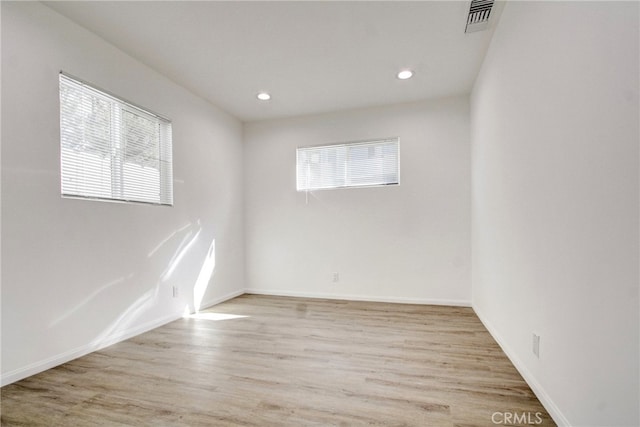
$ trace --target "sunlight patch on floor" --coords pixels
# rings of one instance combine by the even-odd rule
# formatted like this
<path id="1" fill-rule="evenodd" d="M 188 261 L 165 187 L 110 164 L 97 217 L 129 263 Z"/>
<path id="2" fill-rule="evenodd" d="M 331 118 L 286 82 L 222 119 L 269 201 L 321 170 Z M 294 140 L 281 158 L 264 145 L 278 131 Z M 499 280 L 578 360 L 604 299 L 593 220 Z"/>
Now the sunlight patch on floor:
<path id="1" fill-rule="evenodd" d="M 224 320 L 228 320 L 242 318 L 246 318 L 250 316 L 223 313 L 203 312 L 191 314 L 183 317 L 187 318 L 200 319 L 216 321 Z"/>

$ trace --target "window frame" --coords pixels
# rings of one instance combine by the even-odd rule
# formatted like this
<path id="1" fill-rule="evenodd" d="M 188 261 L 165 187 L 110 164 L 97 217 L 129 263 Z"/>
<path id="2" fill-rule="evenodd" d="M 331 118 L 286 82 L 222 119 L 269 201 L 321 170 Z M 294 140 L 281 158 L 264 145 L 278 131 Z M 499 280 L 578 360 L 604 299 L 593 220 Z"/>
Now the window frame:
<path id="1" fill-rule="evenodd" d="M 331 190 L 366 188 L 387 187 L 401 186 L 400 137 L 387 137 L 381 138 L 326 144 L 322 144 L 306 146 L 301 146 L 296 148 L 296 192 L 306 192 Z M 348 151 L 349 147 L 364 146 L 375 146 L 377 143 L 381 145 L 386 143 L 395 143 L 396 149 L 397 178 L 395 182 L 368 184 L 349 184 L 325 187 L 304 188 L 300 186 L 299 179 L 300 175 L 299 168 L 299 152 L 302 150 L 309 150 L 326 148 L 328 149 L 346 146 Z M 345 161 L 345 170 L 347 167 Z M 348 153 L 346 157 L 348 161 Z"/>
<path id="2" fill-rule="evenodd" d="M 60 131 L 59 157 L 60 163 L 60 193 L 62 198 L 151 205 L 172 207 L 174 203 L 173 192 L 173 138 L 172 121 L 164 116 L 130 101 L 98 86 L 60 70 L 58 80 Z M 63 123 L 63 106 L 62 91 L 63 83 L 74 85 L 80 88 L 85 87 L 89 89 L 91 98 L 99 99 L 107 103 L 112 114 L 118 117 L 114 119 L 110 117 L 109 127 L 111 131 L 115 129 L 116 137 L 109 136 L 109 145 L 105 151 L 112 159 L 109 166 L 109 182 L 102 176 L 101 185 L 111 187 L 110 194 L 95 195 L 85 187 L 84 191 L 70 190 L 64 185 L 65 173 L 65 163 L 63 157 L 65 146 Z M 150 193 L 142 193 L 138 196 L 134 195 L 126 195 L 126 183 L 143 184 L 153 181 L 135 181 L 129 171 L 129 180 L 125 169 L 127 157 L 127 150 L 124 135 L 123 137 L 125 112 L 151 121 L 157 126 L 158 150 L 157 160 L 158 164 L 158 191 L 157 200 L 152 192 L 150 197 L 145 197 Z M 73 172 L 68 171 L 67 177 L 71 176 Z"/>

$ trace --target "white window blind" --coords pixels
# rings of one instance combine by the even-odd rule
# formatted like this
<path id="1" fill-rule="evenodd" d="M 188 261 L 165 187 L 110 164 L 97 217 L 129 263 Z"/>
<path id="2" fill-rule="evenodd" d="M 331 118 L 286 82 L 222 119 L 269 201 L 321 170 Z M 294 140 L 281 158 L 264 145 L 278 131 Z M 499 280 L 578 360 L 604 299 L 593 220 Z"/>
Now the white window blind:
<path id="1" fill-rule="evenodd" d="M 96 199 L 140 202 L 167 205 L 173 205 L 172 150 L 172 129 L 171 122 L 155 114 L 102 91 L 86 83 L 61 73 L 59 82 L 60 100 L 61 152 L 61 192 L 63 196 Z"/>
<path id="2" fill-rule="evenodd" d="M 297 191 L 306 191 L 339 188 L 387 185 L 394 185 L 399 184 L 399 143 L 398 138 L 381 140 L 299 148 L 297 150 Z"/>

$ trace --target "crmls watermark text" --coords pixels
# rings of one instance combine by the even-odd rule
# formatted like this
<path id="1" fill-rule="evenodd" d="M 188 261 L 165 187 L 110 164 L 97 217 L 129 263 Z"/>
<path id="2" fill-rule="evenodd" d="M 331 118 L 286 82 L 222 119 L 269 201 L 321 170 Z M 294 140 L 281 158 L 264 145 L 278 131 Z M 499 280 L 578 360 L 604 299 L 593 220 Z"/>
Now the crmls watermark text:
<path id="1" fill-rule="evenodd" d="M 491 417 L 492 423 L 499 425 L 503 424 L 506 425 L 537 425 L 542 424 L 543 421 L 541 412 L 534 412 L 536 413 L 528 412 L 514 412 L 506 411 L 504 412 L 494 412 Z"/>

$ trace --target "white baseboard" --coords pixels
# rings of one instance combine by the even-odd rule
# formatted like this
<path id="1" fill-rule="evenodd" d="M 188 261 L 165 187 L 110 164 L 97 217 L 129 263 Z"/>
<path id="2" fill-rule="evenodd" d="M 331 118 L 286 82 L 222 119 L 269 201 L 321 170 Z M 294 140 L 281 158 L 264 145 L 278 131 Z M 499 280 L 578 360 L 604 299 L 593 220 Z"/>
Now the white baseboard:
<path id="1" fill-rule="evenodd" d="M 246 290 L 242 289 L 242 290 L 235 291 L 219 297 L 209 300 L 201 302 L 201 310 L 211 307 L 226 301 L 237 297 L 244 294 Z"/>
<path id="2" fill-rule="evenodd" d="M 173 313 L 161 318 L 146 322 L 137 326 L 123 331 L 119 331 L 102 339 L 98 342 L 93 342 L 54 356 L 28 365 L 3 374 L 0 381 L 1 387 L 52 368 L 106 347 L 148 331 L 178 319 L 182 317 L 182 313 Z"/>
<path id="3" fill-rule="evenodd" d="M 530 387 L 536 396 L 559 427 L 572 426 L 567 419 L 544 389 L 522 361 L 502 338 L 493 326 L 477 307 L 473 306 L 474 311 L 485 327 L 495 340 Z"/>
<path id="4" fill-rule="evenodd" d="M 97 342 L 84 345 L 68 351 L 8 372 L 2 375 L 0 379 L 0 386 L 4 386 L 68 362 L 75 359 L 146 332 L 183 317 L 184 313 L 173 313 L 161 318 L 153 320 L 123 331 L 119 331 Z M 202 307 L 210 307 L 246 293 L 279 296 L 283 296 L 361 301 L 382 302 L 410 304 L 445 305 L 471 307 L 471 302 L 463 300 L 424 299 L 389 297 L 376 297 L 356 295 L 278 291 L 267 291 L 255 289 L 247 289 L 232 292 L 228 294 L 208 300 L 202 303 Z"/>
<path id="5" fill-rule="evenodd" d="M 176 320 L 182 318 L 184 314 L 183 312 L 175 313 L 153 320 L 123 331 L 119 331 L 102 339 L 98 342 L 87 344 L 54 356 L 5 373 L 0 379 L 0 386 L 4 386 L 68 362 L 75 359 L 146 332 Z M 209 307 L 238 296 L 244 294 L 244 290 L 240 290 L 228 294 L 208 301 L 202 304 L 203 307 Z"/>
<path id="6" fill-rule="evenodd" d="M 441 305 L 454 306 L 471 307 L 471 302 L 464 300 L 434 299 L 425 299 L 402 297 L 384 297 L 340 294 L 281 291 L 275 290 L 246 289 L 244 293 L 251 294 L 278 296 L 283 296 L 309 298 L 331 299 L 357 301 L 381 302 L 411 304 L 432 305 Z"/>

